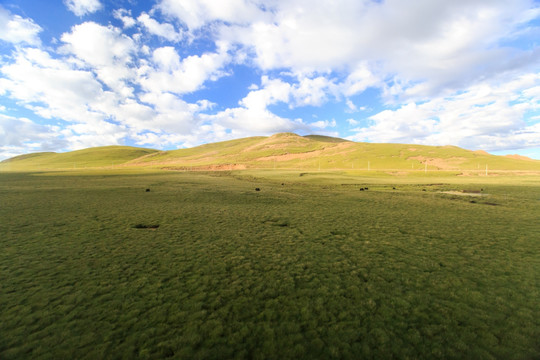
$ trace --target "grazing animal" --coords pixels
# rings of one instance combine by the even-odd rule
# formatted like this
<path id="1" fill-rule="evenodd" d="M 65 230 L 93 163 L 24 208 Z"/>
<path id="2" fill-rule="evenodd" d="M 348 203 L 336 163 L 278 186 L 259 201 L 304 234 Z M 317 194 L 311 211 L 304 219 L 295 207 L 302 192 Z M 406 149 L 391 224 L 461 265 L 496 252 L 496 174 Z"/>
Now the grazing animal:
<path id="1" fill-rule="evenodd" d="M 370 189 L 368 188 L 367 186 L 365 189 L 366 191 Z"/>
<path id="2" fill-rule="evenodd" d="M 148 188 L 146 188 L 146 192 L 150 192 L 150 189 Z"/>
<path id="3" fill-rule="evenodd" d="M 358 190 L 363 191 L 364 191 L 364 188 L 361 188 Z"/>
<path id="4" fill-rule="evenodd" d="M 396 188 L 394 187 L 391 189 L 396 190 Z"/>
<path id="5" fill-rule="evenodd" d="M 260 188 L 255 188 L 255 191 L 260 191 Z"/>

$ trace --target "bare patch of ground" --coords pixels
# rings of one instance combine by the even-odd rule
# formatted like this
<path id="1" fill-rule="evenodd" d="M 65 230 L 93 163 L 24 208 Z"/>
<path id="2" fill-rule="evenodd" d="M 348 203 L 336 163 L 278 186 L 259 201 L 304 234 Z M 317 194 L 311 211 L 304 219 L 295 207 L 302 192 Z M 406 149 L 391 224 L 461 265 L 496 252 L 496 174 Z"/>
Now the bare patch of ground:
<path id="1" fill-rule="evenodd" d="M 458 169 L 460 164 L 461 164 L 468 159 L 461 157 L 453 157 L 445 159 L 439 158 L 428 158 L 424 156 L 417 156 L 413 157 L 410 157 L 406 160 L 416 160 L 423 163 L 427 162 L 427 166 L 434 166 L 441 170 L 454 170 Z"/>
<path id="2" fill-rule="evenodd" d="M 244 164 L 219 164 L 217 165 L 208 165 L 196 166 L 190 167 L 192 166 L 170 167 L 163 167 L 162 170 L 185 171 L 217 171 L 240 170 L 244 170 L 248 167 Z"/>
<path id="3" fill-rule="evenodd" d="M 276 134 L 269 137 L 251 146 L 247 147 L 240 152 L 244 153 L 249 152 L 254 150 L 273 149 L 283 149 L 291 146 L 291 144 L 305 144 L 311 141 L 307 139 L 294 134 L 280 133 L 282 134 Z"/>
<path id="4" fill-rule="evenodd" d="M 480 192 L 473 192 L 455 191 L 442 191 L 439 193 L 449 194 L 451 195 L 464 196 L 479 197 L 488 196 L 488 194 L 478 193 Z"/>

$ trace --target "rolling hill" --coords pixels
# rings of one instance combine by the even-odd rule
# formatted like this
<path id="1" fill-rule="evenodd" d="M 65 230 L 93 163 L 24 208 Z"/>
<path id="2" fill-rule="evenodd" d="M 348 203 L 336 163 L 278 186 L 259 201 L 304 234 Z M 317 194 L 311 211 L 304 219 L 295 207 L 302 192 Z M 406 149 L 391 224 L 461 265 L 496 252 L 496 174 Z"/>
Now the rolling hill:
<path id="1" fill-rule="evenodd" d="M 62 153 L 44 152 L 21 155 L 0 162 L 0 170 L 31 171 L 37 170 L 60 169 L 109 167 L 125 163 L 130 160 L 137 158 L 156 152 L 157 150 L 124 146 L 103 146 Z"/>
<path id="2" fill-rule="evenodd" d="M 207 144 L 191 148 L 166 151 L 120 146 L 99 147 L 64 153 L 36 153 L 19 156 L 0 162 L 0 170 L 33 170 L 82 168 L 143 167 L 179 170 L 221 170 L 255 168 L 287 168 L 312 170 L 319 169 L 392 170 L 400 171 L 421 170 L 479 171 L 484 169 L 510 171 L 540 171 L 540 161 L 516 156 L 495 156 L 482 151 L 471 151 L 453 146 L 430 146 L 418 145 L 358 143 L 342 139 L 317 135 L 300 136 L 292 133 L 280 133 L 269 137 L 253 137 Z"/>

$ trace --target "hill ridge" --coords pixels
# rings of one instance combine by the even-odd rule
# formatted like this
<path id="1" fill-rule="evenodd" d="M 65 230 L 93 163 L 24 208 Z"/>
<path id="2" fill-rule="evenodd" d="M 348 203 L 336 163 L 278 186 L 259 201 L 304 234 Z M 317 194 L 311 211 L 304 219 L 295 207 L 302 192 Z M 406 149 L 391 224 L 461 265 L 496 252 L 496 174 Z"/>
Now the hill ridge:
<path id="1" fill-rule="evenodd" d="M 271 136 L 256 136 L 204 144 L 190 148 L 164 151 L 152 149 L 115 145 L 97 147 L 62 153 L 43 152 L 20 155 L 0 162 L 0 170 L 13 170 L 30 171 L 48 169 L 64 169 L 81 168 L 142 167 L 184 170 L 188 169 L 213 170 L 256 168 L 309 169 L 393 170 L 405 171 L 436 170 L 461 171 L 480 171 L 487 167 L 491 170 L 526 171 L 540 171 L 540 161 L 528 158 L 491 155 L 483 151 L 471 151 L 451 145 L 443 146 L 435 146 L 408 144 L 361 143 L 322 135 L 311 135 L 301 136 L 294 133 L 278 133 Z"/>

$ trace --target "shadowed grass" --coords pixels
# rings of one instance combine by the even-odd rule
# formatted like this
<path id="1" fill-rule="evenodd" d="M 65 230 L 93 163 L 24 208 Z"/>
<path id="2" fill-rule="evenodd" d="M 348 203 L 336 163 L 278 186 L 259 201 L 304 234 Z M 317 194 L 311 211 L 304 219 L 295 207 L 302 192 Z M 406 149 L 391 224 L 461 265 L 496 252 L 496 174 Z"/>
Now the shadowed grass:
<path id="1" fill-rule="evenodd" d="M 227 173 L 82 173 L 34 174 L 0 173 L 0 319 L 0 358 L 236 358 L 427 358 L 523 359 L 540 357 L 539 235 L 540 185 L 536 178 L 438 178 L 364 177 L 346 173 L 300 176 L 298 172 L 251 172 Z M 440 193 L 483 188 L 486 199 Z M 499 206 L 485 206 L 484 200 Z"/>

